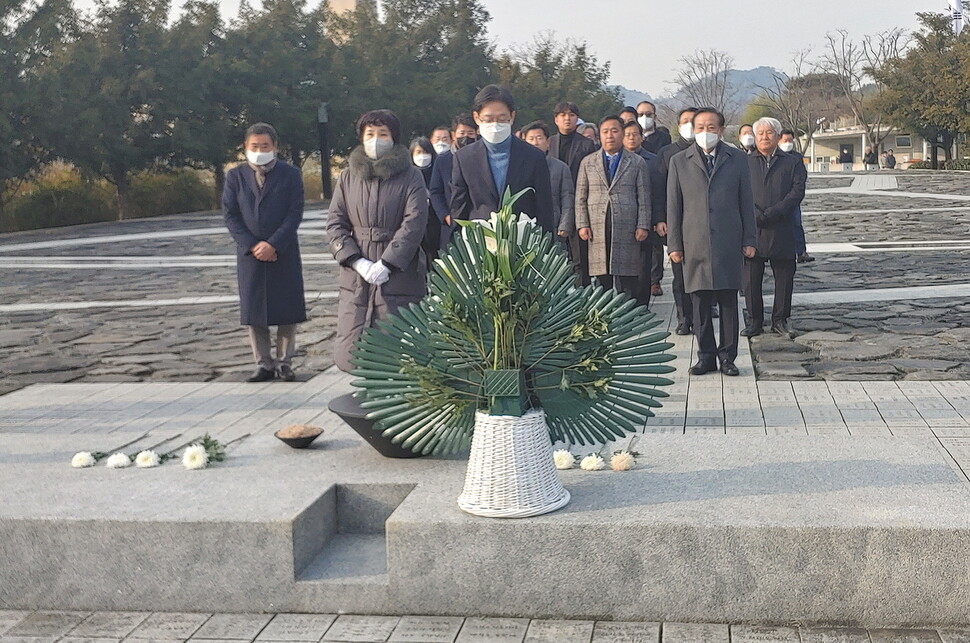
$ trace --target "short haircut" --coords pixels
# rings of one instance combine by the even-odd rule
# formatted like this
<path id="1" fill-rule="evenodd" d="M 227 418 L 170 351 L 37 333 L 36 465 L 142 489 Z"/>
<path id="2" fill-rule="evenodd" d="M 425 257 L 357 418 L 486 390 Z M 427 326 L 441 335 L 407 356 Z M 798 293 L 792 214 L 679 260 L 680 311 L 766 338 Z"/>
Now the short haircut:
<path id="1" fill-rule="evenodd" d="M 781 132 L 780 136 L 790 135 L 794 138 L 796 137 L 794 131 L 790 129 L 783 129 Z"/>
<path id="2" fill-rule="evenodd" d="M 642 100 L 637 104 L 637 108 L 638 107 L 643 104 L 647 104 L 650 105 L 656 112 L 656 104 L 651 101 L 647 100 Z"/>
<path id="3" fill-rule="evenodd" d="M 431 131 L 431 132 L 432 137 L 434 133 L 438 131 L 446 131 L 450 133 L 449 127 L 446 125 L 441 124 L 443 125 L 438 125 L 434 127 Z"/>
<path id="4" fill-rule="evenodd" d="M 473 112 L 480 112 L 484 105 L 491 102 L 500 102 L 505 104 L 511 112 L 515 111 L 514 101 L 511 93 L 508 88 L 494 84 L 490 84 L 482 88 L 475 96 L 473 102 Z"/>
<path id="5" fill-rule="evenodd" d="M 472 115 L 466 112 L 462 112 L 453 118 L 451 131 L 453 132 L 457 130 L 460 125 L 471 128 L 477 131 L 478 130 L 478 126 Z"/>
<path id="6" fill-rule="evenodd" d="M 739 131 L 745 128 L 745 127 L 749 127 L 753 130 L 754 129 L 753 125 L 749 123 L 746 123 L 739 126 Z"/>
<path id="7" fill-rule="evenodd" d="M 697 113 L 697 108 L 692 106 L 691 107 L 687 107 L 679 111 L 677 117 L 679 122 L 680 118 L 686 113 Z"/>
<path id="8" fill-rule="evenodd" d="M 756 120 L 752 128 L 756 132 L 758 127 L 768 126 L 772 128 L 776 135 L 780 136 L 782 132 L 782 125 L 779 120 L 772 117 L 763 117 Z"/>
<path id="9" fill-rule="evenodd" d="M 725 123 L 725 119 L 724 115 L 720 111 L 715 108 L 711 107 L 702 107 L 697 110 L 692 118 L 691 123 L 693 124 L 696 120 L 697 116 L 707 113 L 711 113 L 716 115 L 718 117 L 719 127 L 724 127 Z"/>
<path id="10" fill-rule="evenodd" d="M 530 131 L 540 129 L 546 138 L 550 138 L 550 129 L 548 125 L 542 121 L 537 120 L 528 124 L 521 129 L 523 136 L 527 136 Z"/>
<path id="11" fill-rule="evenodd" d="M 641 125 L 636 121 L 632 121 L 625 124 L 623 128 L 624 130 L 635 127 L 640 135 L 643 136 L 643 129 Z"/>
<path id="12" fill-rule="evenodd" d="M 278 144 L 278 134 L 274 127 L 266 123 L 259 122 L 250 126 L 246 131 L 244 140 L 247 141 L 253 136 L 268 135 L 275 146 Z"/>
<path id="13" fill-rule="evenodd" d="M 631 106 L 624 106 L 618 113 L 618 114 L 629 113 L 637 114 L 637 112 L 635 108 Z"/>
<path id="14" fill-rule="evenodd" d="M 597 126 L 591 123 L 584 123 L 579 125 L 577 129 L 580 133 L 591 130 L 595 133 L 599 132 Z"/>
<path id="15" fill-rule="evenodd" d="M 409 152 L 413 155 L 415 148 L 420 148 L 425 152 L 432 155 L 433 157 L 436 156 L 434 149 L 428 138 L 421 136 L 422 137 L 417 137 L 412 140 L 409 146 Z"/>
<path id="16" fill-rule="evenodd" d="M 607 122 L 613 120 L 617 121 L 619 123 L 621 130 L 624 129 L 626 124 L 620 116 L 616 114 L 612 115 L 608 115 L 602 118 L 599 122 L 597 128 L 597 132 Z"/>
<path id="17" fill-rule="evenodd" d="M 396 144 L 400 141 L 401 133 L 401 126 L 400 121 L 393 111 L 386 109 L 370 110 L 362 115 L 357 122 L 357 130 L 358 138 L 363 136 L 364 129 L 368 126 L 386 126 L 390 131 L 394 143 Z"/>
<path id="18" fill-rule="evenodd" d="M 575 103 L 567 101 L 559 101 L 555 106 L 553 112 L 554 116 L 557 116 L 562 113 L 570 112 L 574 114 L 578 117 L 581 117 L 580 112 L 578 107 Z"/>

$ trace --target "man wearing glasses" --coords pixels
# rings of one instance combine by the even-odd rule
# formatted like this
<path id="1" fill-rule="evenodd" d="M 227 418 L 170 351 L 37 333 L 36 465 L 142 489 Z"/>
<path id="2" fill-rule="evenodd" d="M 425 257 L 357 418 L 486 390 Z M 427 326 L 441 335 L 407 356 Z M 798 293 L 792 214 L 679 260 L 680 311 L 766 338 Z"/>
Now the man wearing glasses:
<path id="1" fill-rule="evenodd" d="M 544 153 L 511 134 L 515 115 L 514 101 L 508 89 L 494 85 L 487 85 L 474 98 L 473 116 L 479 127 L 479 140 L 455 152 L 452 176 L 452 197 L 450 206 L 451 220 L 488 219 L 491 213 L 500 210 L 506 187 L 514 194 L 526 188 L 534 188 L 518 200 L 514 210 L 530 215 L 546 231 L 555 233 L 550 176 Z"/>

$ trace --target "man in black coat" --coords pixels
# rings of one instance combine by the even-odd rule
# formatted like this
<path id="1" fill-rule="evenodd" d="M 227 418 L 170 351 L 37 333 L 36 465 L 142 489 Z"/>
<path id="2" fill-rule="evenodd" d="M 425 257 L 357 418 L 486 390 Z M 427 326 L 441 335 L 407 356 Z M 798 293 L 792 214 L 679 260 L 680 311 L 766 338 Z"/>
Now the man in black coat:
<path id="1" fill-rule="evenodd" d="M 452 179 L 452 195 L 450 210 L 451 220 L 487 219 L 502 207 L 502 199 L 507 187 L 514 194 L 531 187 L 515 204 L 515 211 L 530 215 L 543 230 L 555 234 L 555 230 L 550 177 L 545 155 L 533 146 L 512 135 L 512 126 L 515 116 L 514 100 L 507 88 L 489 85 L 479 91 L 474 100 L 473 116 L 479 127 L 479 140 L 455 152 Z"/>
<path id="2" fill-rule="evenodd" d="M 668 131 L 664 128 L 658 127 L 656 119 L 656 105 L 649 101 L 642 101 L 636 106 L 637 116 L 637 121 L 640 125 L 643 131 L 643 135 L 644 139 L 642 145 L 644 149 L 654 154 L 658 154 L 665 147 L 671 144 L 671 137 Z"/>
<path id="3" fill-rule="evenodd" d="M 458 114 L 453 120 L 451 129 L 452 149 L 440 153 L 434 163 L 429 188 L 430 201 L 432 209 L 441 222 L 439 248 L 445 248 L 450 242 L 452 236 L 454 223 L 450 216 L 450 205 L 452 193 L 451 186 L 451 180 L 453 169 L 453 154 L 455 150 L 460 149 L 475 141 L 477 137 L 477 126 L 471 115 L 467 113 Z"/>
<path id="4" fill-rule="evenodd" d="M 661 179 L 665 189 L 667 184 L 667 177 L 671 160 L 673 156 L 689 148 L 693 143 L 693 130 L 691 121 L 697 109 L 693 107 L 689 107 L 680 111 L 678 115 L 678 131 L 680 138 L 661 150 L 659 156 L 659 170 L 661 174 Z M 678 320 L 678 324 L 675 330 L 676 334 L 685 336 L 691 334 L 693 325 L 693 305 L 689 296 L 685 291 L 684 286 L 683 263 L 671 263 L 671 269 L 673 277 L 672 291 Z M 659 236 L 666 237 L 666 205 L 658 218 L 656 229 Z"/>
<path id="5" fill-rule="evenodd" d="M 596 151 L 597 145 L 591 140 L 581 135 L 577 131 L 580 116 L 578 107 L 573 103 L 561 100 L 554 108 L 554 119 L 558 132 L 550 137 L 548 155 L 565 163 L 569 167 L 574 186 L 577 182 L 581 161 L 588 155 Z M 578 280 L 581 285 L 587 285 L 591 282 L 588 270 L 588 243 L 580 238 L 574 229 L 569 235 L 568 241 L 570 254 Z"/>
<path id="6" fill-rule="evenodd" d="M 795 212 L 804 197 L 807 173 L 803 163 L 778 148 L 782 128 L 780 122 L 772 118 L 761 118 L 754 125 L 757 150 L 748 158 L 755 207 L 758 236 L 756 256 L 744 260 L 744 292 L 750 322 L 741 334 L 749 337 L 762 334 L 764 307 L 762 286 L 766 263 L 770 262 L 775 285 L 771 322 L 772 331 L 785 337 L 790 334 L 787 321 L 791 314 L 791 304 L 796 262 L 794 223 Z"/>
<path id="7" fill-rule="evenodd" d="M 665 217 L 664 212 L 666 208 L 666 182 L 660 167 L 660 157 L 642 147 L 643 133 L 639 122 L 629 122 L 624 125 L 623 145 L 626 150 L 639 156 L 647 163 L 650 177 L 652 221 L 650 229 L 651 233 L 646 241 L 641 242 L 642 263 L 637 292 L 637 301 L 643 305 L 649 305 L 652 294 L 654 256 L 658 245 L 661 255 L 663 251 L 663 245 L 657 232 L 657 226 Z"/>
<path id="8" fill-rule="evenodd" d="M 296 379 L 291 364 L 294 353 L 297 324 L 306 320 L 306 315 L 301 257 L 297 231 L 303 217 L 304 193 L 301 171 L 275 158 L 279 138 L 274 128 L 264 123 L 258 123 L 247 129 L 245 143 L 247 162 L 227 172 L 222 199 L 224 221 L 237 246 L 237 273 L 241 312 L 241 324 L 248 326 L 249 336 L 257 368 L 248 382 L 264 382 L 280 377 L 288 382 Z M 277 326 L 276 357 L 272 353 L 270 326 Z"/>

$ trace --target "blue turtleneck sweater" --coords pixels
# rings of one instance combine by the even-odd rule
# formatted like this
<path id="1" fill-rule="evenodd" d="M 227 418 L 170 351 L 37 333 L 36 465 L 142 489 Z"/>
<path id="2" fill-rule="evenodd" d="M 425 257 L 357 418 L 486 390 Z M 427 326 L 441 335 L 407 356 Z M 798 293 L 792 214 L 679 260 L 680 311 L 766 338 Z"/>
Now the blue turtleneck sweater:
<path id="1" fill-rule="evenodd" d="M 506 140 L 500 143 L 494 144 L 484 141 L 487 151 L 487 156 L 493 179 L 498 193 L 501 200 L 506 185 L 512 141 L 512 136 L 509 136 Z"/>

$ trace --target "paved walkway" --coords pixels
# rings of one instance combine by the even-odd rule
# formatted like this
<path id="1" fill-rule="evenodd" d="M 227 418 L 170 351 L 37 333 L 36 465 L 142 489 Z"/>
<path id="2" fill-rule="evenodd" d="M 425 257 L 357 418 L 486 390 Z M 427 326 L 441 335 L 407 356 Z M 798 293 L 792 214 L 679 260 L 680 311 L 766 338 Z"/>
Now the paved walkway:
<path id="1" fill-rule="evenodd" d="M 469 643 L 478 642 L 511 643 L 905 643 L 967 643 L 970 639 L 970 629 L 882 629 L 666 623 L 644 623 L 576 620 L 540 620 L 472 617 L 318 615 L 298 614 L 231 614 L 86 612 L 21 612 L 0 610 L 0 641 L 7 643 L 136 643 L 189 641 L 195 643 L 310 643 L 317 642 L 398 643 Z"/>

